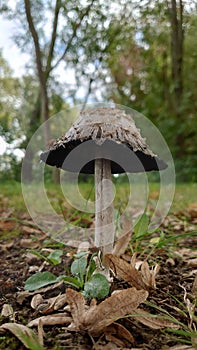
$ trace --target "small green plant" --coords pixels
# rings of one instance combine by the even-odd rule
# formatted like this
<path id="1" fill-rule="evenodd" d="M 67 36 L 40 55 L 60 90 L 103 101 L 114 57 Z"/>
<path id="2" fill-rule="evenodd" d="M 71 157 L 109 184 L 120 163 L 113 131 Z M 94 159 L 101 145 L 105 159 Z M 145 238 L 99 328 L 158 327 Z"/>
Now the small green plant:
<path id="1" fill-rule="evenodd" d="M 99 273 L 95 273 L 96 268 L 96 264 L 94 260 L 95 254 L 93 254 L 88 260 L 88 252 L 82 252 L 73 256 L 76 259 L 72 262 L 71 269 L 72 276 L 59 275 L 58 277 L 53 274 L 49 272 L 39 272 L 28 278 L 25 283 L 25 290 L 33 291 L 51 284 L 53 284 L 63 280 L 66 283 L 74 287 L 78 290 L 81 291 L 85 298 L 88 299 L 96 298 L 101 299 L 105 298 L 109 293 L 110 286 L 105 276 Z"/>
<path id="2" fill-rule="evenodd" d="M 48 256 L 46 256 L 43 254 L 33 249 L 31 249 L 30 252 L 31 253 L 48 262 L 54 265 L 57 265 L 61 263 L 61 258 L 63 254 L 63 251 L 61 250 L 55 250 L 51 252 L 50 252 Z"/>

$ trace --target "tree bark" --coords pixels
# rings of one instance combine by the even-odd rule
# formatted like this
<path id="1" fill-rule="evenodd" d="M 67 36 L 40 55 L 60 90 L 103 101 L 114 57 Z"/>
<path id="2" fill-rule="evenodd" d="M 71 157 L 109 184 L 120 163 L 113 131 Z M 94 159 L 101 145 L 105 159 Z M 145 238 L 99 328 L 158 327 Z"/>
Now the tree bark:
<path id="1" fill-rule="evenodd" d="M 171 34 L 171 50 L 172 72 L 172 79 L 174 87 L 174 108 L 176 115 L 180 115 L 180 106 L 183 90 L 183 78 L 182 74 L 183 68 L 183 44 L 184 40 L 183 19 L 183 4 L 182 0 L 176 1 L 178 0 L 171 0 L 170 9 Z"/>

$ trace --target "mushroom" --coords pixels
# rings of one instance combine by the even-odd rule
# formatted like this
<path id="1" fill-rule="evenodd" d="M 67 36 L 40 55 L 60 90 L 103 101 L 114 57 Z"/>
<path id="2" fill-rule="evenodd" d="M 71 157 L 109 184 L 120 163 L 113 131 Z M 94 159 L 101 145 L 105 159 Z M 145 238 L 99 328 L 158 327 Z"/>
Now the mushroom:
<path id="1" fill-rule="evenodd" d="M 42 153 L 40 157 L 42 161 L 49 165 L 58 167 L 68 171 L 89 174 L 95 174 L 95 245 L 101 249 L 103 266 L 105 266 L 105 255 L 112 252 L 113 248 L 115 227 L 114 225 L 113 202 L 113 186 L 111 178 L 111 174 L 118 174 L 126 172 L 134 173 L 148 171 L 165 169 L 168 165 L 152 152 L 148 147 L 145 140 L 141 135 L 135 124 L 133 119 L 122 110 L 115 108 L 93 108 L 81 113 L 78 119 L 64 136 L 53 143 L 49 150 Z"/>

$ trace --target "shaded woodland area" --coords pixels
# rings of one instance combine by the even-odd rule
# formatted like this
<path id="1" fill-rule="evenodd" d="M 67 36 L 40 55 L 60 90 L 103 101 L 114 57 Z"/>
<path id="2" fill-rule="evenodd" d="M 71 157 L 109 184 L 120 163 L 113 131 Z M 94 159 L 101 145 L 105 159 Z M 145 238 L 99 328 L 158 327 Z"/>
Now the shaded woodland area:
<path id="1" fill-rule="evenodd" d="M 15 78 L 11 69 L 1 53 L 0 58 L 0 134 L 9 145 L 6 153 L 2 156 L 0 176 L 2 180 L 8 176 L 16 180 L 20 179 L 21 160 L 12 151 L 14 147 L 24 151 L 30 139 L 40 124 L 58 112 L 74 105 L 105 101 L 111 101 L 137 110 L 152 120 L 160 130 L 168 143 L 175 162 L 178 181 L 196 181 L 197 165 L 197 119 L 196 115 L 197 99 L 197 87 L 196 83 L 197 69 L 196 61 L 197 57 L 196 35 L 197 31 L 197 2 L 188 0 L 156 0 L 130 1 L 120 0 L 111 2 L 99 0 L 83 1 L 42 1 L 18 0 L 11 7 L 7 1 L 1 1 L 0 15 L 14 22 L 16 28 L 13 39 L 21 51 L 30 55 L 30 59 L 25 68 L 25 74 L 19 78 Z M 45 128 L 45 144 L 50 140 L 50 130 Z M 32 166 L 29 161 L 29 180 L 33 179 Z M 58 76 L 60 66 L 62 74 Z M 73 72 L 71 81 L 69 72 Z"/>

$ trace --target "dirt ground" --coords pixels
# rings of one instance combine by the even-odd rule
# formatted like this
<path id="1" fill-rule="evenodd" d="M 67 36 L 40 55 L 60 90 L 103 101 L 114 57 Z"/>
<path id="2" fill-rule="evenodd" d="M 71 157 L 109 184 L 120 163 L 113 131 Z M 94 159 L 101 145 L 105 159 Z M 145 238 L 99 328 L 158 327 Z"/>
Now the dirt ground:
<path id="1" fill-rule="evenodd" d="M 163 225 L 163 230 L 167 232 L 170 226 L 170 232 L 181 237 L 174 245 L 171 239 L 168 244 L 151 252 L 143 251 L 139 254 L 141 260 L 146 260 L 151 265 L 159 264 L 160 269 L 156 277 L 156 289 L 150 291 L 147 301 L 143 304 L 143 308 L 154 316 L 159 314 L 161 319 L 167 315 L 177 320 L 180 324 L 179 330 L 173 330 L 163 326 L 159 329 L 153 329 L 150 324 L 146 325 L 129 316 L 120 319 L 116 322 L 129 331 L 133 339 L 132 343 L 127 337 L 121 340 L 121 335 L 113 336 L 109 333 L 102 333 L 98 336 L 93 336 L 87 332 L 69 331 L 67 325 L 56 324 L 44 326 L 44 349 L 77 349 L 83 350 L 93 349 L 100 350 L 133 349 L 154 350 L 181 349 L 197 349 L 197 336 L 196 332 L 197 322 L 197 279 L 195 280 L 197 273 L 197 232 L 195 235 L 196 217 L 180 214 L 169 216 Z M 69 273 L 73 255 L 76 251 L 77 247 L 65 246 L 61 247 L 63 254 L 61 264 L 53 265 L 34 255 L 28 251 L 32 248 L 39 251 L 49 251 L 55 249 L 55 243 L 39 230 L 33 226 L 31 219 L 25 214 L 13 221 L 9 213 L 9 208 L 4 208 L 1 213 L 0 228 L 1 235 L 0 246 L 0 309 L 1 315 L 0 324 L 14 322 L 25 325 L 43 314 L 41 310 L 33 309 L 31 305 L 32 297 L 36 292 L 23 296 L 24 290 L 24 281 L 36 271 L 49 271 L 57 275 Z M 0 332 L 0 350 L 14 349 L 22 350 L 26 348 L 10 331 Z M 65 293 L 68 286 L 63 282 L 37 292 L 46 300 Z M 111 285 L 110 294 L 115 290 L 123 290 L 131 287 L 128 282 L 115 276 Z M 129 246 L 122 258 L 128 261 L 131 257 L 131 250 Z M 48 310 L 47 315 L 53 315 L 54 310 Z M 61 315 L 65 310 L 60 308 L 57 312 Z M 33 327 L 36 334 L 37 328 Z M 6 313 L 6 309 L 11 310 Z"/>

